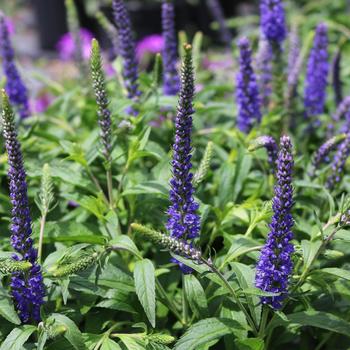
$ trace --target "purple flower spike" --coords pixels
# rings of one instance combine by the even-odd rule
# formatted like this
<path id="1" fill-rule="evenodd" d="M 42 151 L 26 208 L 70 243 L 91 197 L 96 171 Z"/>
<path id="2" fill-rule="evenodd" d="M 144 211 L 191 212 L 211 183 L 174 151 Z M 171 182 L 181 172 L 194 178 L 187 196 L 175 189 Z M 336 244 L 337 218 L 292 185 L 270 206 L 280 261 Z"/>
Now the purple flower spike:
<path id="1" fill-rule="evenodd" d="M 193 198 L 194 191 L 192 183 L 193 175 L 191 171 L 192 166 L 191 159 L 191 150 L 192 116 L 194 112 L 193 105 L 194 87 L 194 83 L 191 45 L 184 45 L 185 55 L 181 75 L 181 87 L 176 119 L 175 120 L 175 140 L 173 146 L 172 172 L 173 176 L 170 182 L 171 189 L 170 192 L 170 198 L 171 204 L 167 211 L 168 217 L 167 227 L 172 237 L 179 238 L 186 241 L 191 245 L 191 241 L 195 238 L 199 236 L 200 226 L 200 218 L 197 212 L 199 205 Z M 188 273 L 192 271 L 179 264 L 184 273 Z"/>
<path id="2" fill-rule="evenodd" d="M 251 62 L 251 56 L 252 54 L 249 41 L 247 38 L 242 38 L 238 44 L 240 51 L 240 56 L 239 60 L 240 68 L 236 80 L 236 97 L 238 109 L 237 125 L 240 130 L 245 133 L 249 133 L 254 124 L 259 123 L 261 120 L 260 103 L 258 87 L 256 79 Z"/>
<path id="3" fill-rule="evenodd" d="M 219 27 L 219 32 L 221 41 L 229 48 L 231 46 L 232 40 L 232 35 L 229 29 L 226 24 L 224 15 L 222 7 L 219 1 L 220 0 L 207 0 L 207 4 L 210 11 L 215 21 L 218 23 Z"/>
<path id="4" fill-rule="evenodd" d="M 20 144 L 17 139 L 17 135 L 14 123 L 14 116 L 6 94 L 7 93 L 3 92 L 3 110 L 2 114 L 3 128 L 3 132 L 8 158 L 9 169 L 8 174 L 10 191 L 10 195 L 12 206 L 11 243 L 16 252 L 21 255 L 14 254 L 14 259 L 20 261 L 28 261 L 33 265 L 28 272 L 16 272 L 12 274 L 11 287 L 12 296 L 14 300 L 15 306 L 22 323 L 37 322 L 41 321 L 40 312 L 40 307 L 44 303 L 43 299 L 45 292 L 41 270 L 40 266 L 37 262 L 37 251 L 33 246 L 31 223 L 27 193 L 26 175 L 24 168 Z"/>
<path id="5" fill-rule="evenodd" d="M 29 117 L 30 113 L 27 89 L 26 88 L 21 78 L 16 66 L 15 61 L 14 51 L 10 41 L 8 25 L 4 16 L 0 14 L 0 55 L 2 60 L 3 70 L 6 77 L 6 84 L 5 89 L 8 95 L 11 102 L 16 108 L 18 110 L 19 114 L 22 119 Z"/>
<path id="6" fill-rule="evenodd" d="M 176 68 L 177 60 L 177 42 L 175 24 L 175 14 L 174 5 L 171 0 L 163 0 L 162 7 L 162 27 L 164 44 L 163 55 L 162 54 L 163 62 L 163 90 L 165 95 L 175 95 L 179 92 L 180 86 L 180 80 L 179 75 Z"/>
<path id="7" fill-rule="evenodd" d="M 264 36 L 271 44 L 280 46 L 284 40 L 286 36 L 286 30 L 285 17 L 283 5 L 281 0 L 261 0 L 260 5 L 261 29 Z"/>
<path id="8" fill-rule="evenodd" d="M 350 134 L 349 132 L 346 136 L 345 140 L 341 143 L 334 157 L 331 168 L 332 172 L 328 179 L 327 178 L 326 187 L 331 190 L 335 187 L 335 185 L 339 183 L 342 179 L 346 161 L 350 154 Z"/>
<path id="9" fill-rule="evenodd" d="M 113 10 L 115 23 L 118 29 L 119 43 L 120 54 L 123 59 L 123 76 L 126 89 L 128 94 L 128 98 L 136 102 L 141 93 L 140 93 L 138 85 L 138 69 L 134 39 L 132 33 L 131 23 L 130 19 L 129 14 L 126 8 L 123 0 L 113 0 Z M 135 114 L 135 111 L 132 107 L 129 111 L 130 114 Z"/>
<path id="10" fill-rule="evenodd" d="M 277 167 L 276 175 L 277 183 L 275 187 L 275 194 L 273 200 L 273 212 L 274 212 L 270 226 L 270 232 L 261 253 L 256 269 L 256 287 L 267 292 L 280 293 L 280 295 L 271 297 L 261 297 L 261 302 L 270 306 L 275 309 L 280 309 L 285 298 L 288 292 L 289 279 L 292 272 L 293 266 L 291 258 L 294 248 L 291 242 L 293 235 L 292 231 L 293 221 L 291 211 L 293 204 L 292 172 L 294 163 L 292 153 L 292 145 L 289 136 L 282 136 L 280 142 L 280 149 L 276 163 Z"/>
<path id="11" fill-rule="evenodd" d="M 273 55 L 271 46 L 267 40 L 261 37 L 259 41 L 259 47 L 257 56 L 256 61 L 256 67 L 258 75 L 257 78 L 258 80 L 259 90 L 261 98 L 261 104 L 265 111 L 268 108 L 272 91 L 272 63 Z"/>
<path id="12" fill-rule="evenodd" d="M 288 85 L 296 88 L 296 81 L 298 77 L 298 73 L 296 78 L 295 76 L 295 68 L 298 62 L 300 51 L 300 42 L 298 34 L 298 30 L 296 26 L 293 26 L 289 36 L 288 60 Z M 299 69 L 298 72 L 299 74 Z"/>
<path id="13" fill-rule="evenodd" d="M 268 157 L 268 162 L 271 168 L 270 168 L 272 173 L 274 172 L 275 164 L 277 159 L 278 151 L 278 147 L 274 138 L 270 136 L 266 135 L 265 135 L 258 137 L 254 142 L 252 149 L 263 147 L 266 149 Z"/>
<path id="14" fill-rule="evenodd" d="M 324 112 L 324 107 L 326 96 L 327 80 L 329 67 L 328 60 L 328 45 L 327 28 L 325 24 L 322 23 L 317 26 L 313 46 L 308 59 L 306 77 L 306 84 L 304 94 L 304 101 L 307 118 L 314 117 Z"/>
<path id="15" fill-rule="evenodd" d="M 315 153 L 312 160 L 312 169 L 310 173 L 310 176 L 314 176 L 316 171 L 322 163 L 326 163 L 329 162 L 329 154 L 337 147 L 338 143 L 344 139 L 344 135 L 337 135 L 339 136 L 335 136 L 328 140 L 323 144 L 321 146 Z"/>
<path id="16" fill-rule="evenodd" d="M 333 115 L 334 124 L 339 124 L 342 118 L 343 120 L 344 118 L 344 123 L 342 127 L 342 131 L 347 133 L 350 129 L 350 96 L 348 96 L 344 98 L 344 99 L 339 105 L 336 111 Z"/>

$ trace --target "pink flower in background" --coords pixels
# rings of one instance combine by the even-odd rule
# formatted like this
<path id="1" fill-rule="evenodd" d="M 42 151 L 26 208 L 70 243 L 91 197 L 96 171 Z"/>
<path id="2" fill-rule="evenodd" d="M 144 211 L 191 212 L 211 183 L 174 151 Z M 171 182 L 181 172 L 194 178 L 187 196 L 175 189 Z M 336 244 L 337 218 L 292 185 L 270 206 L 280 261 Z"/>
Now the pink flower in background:
<path id="1" fill-rule="evenodd" d="M 53 99 L 54 98 L 50 95 L 46 93 L 43 93 L 33 101 L 33 109 L 35 113 L 41 113 L 45 112 L 50 105 Z"/>
<path id="2" fill-rule="evenodd" d="M 7 26 L 8 31 L 10 35 L 14 34 L 15 30 L 14 22 L 10 19 L 7 16 L 5 19 L 5 22 Z"/>
<path id="3" fill-rule="evenodd" d="M 164 44 L 164 43 L 162 35 L 158 34 L 154 34 L 147 36 L 142 39 L 137 43 L 136 50 L 136 54 L 137 58 L 140 62 L 144 55 L 148 53 L 152 54 L 156 54 L 162 51 Z"/>
<path id="4" fill-rule="evenodd" d="M 74 54 L 75 46 L 74 41 L 72 35 L 68 32 L 61 37 L 56 46 L 57 49 L 62 60 L 69 60 L 74 58 Z M 91 50 L 91 41 L 93 37 L 92 33 L 86 29 L 82 28 L 80 30 L 80 35 L 82 43 L 83 57 L 84 59 L 88 60 L 90 56 Z"/>

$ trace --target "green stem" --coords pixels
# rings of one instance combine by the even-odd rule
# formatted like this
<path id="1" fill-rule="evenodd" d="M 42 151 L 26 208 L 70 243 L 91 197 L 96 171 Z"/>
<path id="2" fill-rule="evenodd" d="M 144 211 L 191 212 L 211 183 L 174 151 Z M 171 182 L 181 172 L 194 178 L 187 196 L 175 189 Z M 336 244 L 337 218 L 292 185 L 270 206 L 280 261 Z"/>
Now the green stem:
<path id="1" fill-rule="evenodd" d="M 112 171 L 110 167 L 107 171 L 107 175 L 106 173 L 107 178 L 108 196 L 109 201 L 110 209 L 113 210 L 113 186 Z"/>
<path id="2" fill-rule="evenodd" d="M 186 276 L 182 275 L 182 314 L 183 322 L 186 326 L 188 323 L 188 306 L 186 293 L 185 282 L 185 277 Z"/>
<path id="3" fill-rule="evenodd" d="M 98 191 L 102 193 L 104 200 L 108 205 L 109 203 L 108 199 L 104 193 L 103 189 L 102 188 L 99 183 L 99 182 L 90 169 L 89 166 L 86 166 L 85 169 L 90 178 L 93 182 Z"/>
<path id="4" fill-rule="evenodd" d="M 262 312 L 262 316 L 260 324 L 259 333 L 259 337 L 263 339 L 265 335 L 265 329 L 269 313 L 269 309 L 268 307 L 264 305 L 263 308 Z"/>
<path id="5" fill-rule="evenodd" d="M 122 174 L 121 173 L 121 177 L 117 190 L 117 196 L 115 202 L 115 207 L 117 207 L 119 202 L 122 188 L 124 179 L 125 179 L 126 174 L 129 168 L 129 167 L 128 163 L 124 168 Z"/>
<path id="6" fill-rule="evenodd" d="M 163 287 L 157 278 L 156 279 L 156 288 L 158 292 L 163 300 L 164 303 L 174 315 L 181 323 L 181 324 L 185 325 L 183 322 L 182 316 L 181 316 L 172 300 L 169 297 L 165 291 Z"/>
<path id="7" fill-rule="evenodd" d="M 258 333 L 257 328 L 254 321 L 240 300 L 235 291 L 226 279 L 222 274 L 216 267 L 211 264 L 209 264 L 206 260 L 202 258 L 201 261 L 211 269 L 223 282 L 227 288 L 240 309 L 244 314 L 247 320 L 247 321 L 251 328 L 255 336 L 258 336 Z"/>

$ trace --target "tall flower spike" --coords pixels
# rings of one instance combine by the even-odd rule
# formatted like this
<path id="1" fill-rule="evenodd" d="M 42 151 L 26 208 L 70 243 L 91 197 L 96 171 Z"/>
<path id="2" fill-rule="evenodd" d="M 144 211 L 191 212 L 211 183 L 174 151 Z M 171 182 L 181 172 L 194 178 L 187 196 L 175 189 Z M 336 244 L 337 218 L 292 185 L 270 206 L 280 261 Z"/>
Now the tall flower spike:
<path id="1" fill-rule="evenodd" d="M 342 127 L 342 131 L 347 132 L 350 130 L 350 96 L 348 96 L 344 98 L 344 99 L 339 105 L 336 111 L 332 116 L 333 117 L 334 123 L 336 126 L 342 120 L 340 119 L 345 119 Z"/>
<path id="2" fill-rule="evenodd" d="M 30 116 L 30 113 L 27 90 L 21 78 L 16 66 L 15 62 L 14 51 L 10 41 L 9 33 L 7 24 L 4 16 L 0 14 L 0 52 L 4 74 L 6 77 L 6 84 L 5 89 L 8 95 L 11 102 L 17 109 L 21 118 L 26 118 Z"/>
<path id="3" fill-rule="evenodd" d="M 78 67 L 81 78 L 85 78 L 87 74 L 88 70 L 84 58 L 82 42 L 82 37 L 77 10 L 73 0 L 65 0 L 65 3 L 67 11 L 67 18 L 68 28 L 72 36 L 74 44 L 74 59 L 77 67 Z"/>
<path id="4" fill-rule="evenodd" d="M 103 154 L 106 160 L 110 162 L 111 144 L 111 113 L 108 107 L 109 103 L 105 85 L 105 77 L 102 66 L 102 61 L 101 57 L 100 48 L 97 40 L 93 38 L 92 43 L 92 48 L 90 64 L 91 64 L 91 71 L 92 83 L 95 94 L 96 101 L 98 108 L 97 114 L 99 119 L 98 120 L 100 128 L 100 135 L 103 146 Z"/>
<path id="5" fill-rule="evenodd" d="M 43 299 L 45 292 L 41 270 L 40 266 L 37 262 L 37 251 L 33 246 L 31 223 L 27 193 L 26 175 L 24 169 L 20 144 L 17 139 L 17 135 L 14 122 L 14 116 L 7 95 L 3 91 L 3 109 L 2 113 L 3 131 L 8 158 L 9 169 L 8 174 L 9 179 L 10 195 L 12 206 L 11 244 L 19 255 L 15 255 L 14 259 L 18 261 L 26 261 L 31 262 L 32 266 L 27 273 L 19 272 L 13 272 L 11 283 L 12 294 L 19 317 L 23 323 L 36 322 L 40 322 L 40 307 L 44 303 Z"/>
<path id="6" fill-rule="evenodd" d="M 294 25 L 290 33 L 288 43 L 289 41 L 288 54 L 288 85 L 291 86 L 291 84 L 295 90 L 296 87 L 294 73 L 296 65 L 298 62 L 299 57 L 300 53 L 300 42 L 298 33 L 298 29 L 297 25 Z"/>
<path id="7" fill-rule="evenodd" d="M 327 188 L 331 190 L 341 181 L 343 174 L 345 166 L 346 161 L 348 158 L 350 154 L 350 134 L 349 132 L 346 136 L 345 140 L 341 143 L 334 157 L 331 168 L 331 174 L 327 180 L 326 185 Z"/>
<path id="8" fill-rule="evenodd" d="M 343 83 L 341 79 L 341 60 L 342 56 L 341 53 L 341 49 L 339 48 L 336 53 L 333 60 L 332 65 L 332 82 L 335 98 L 335 102 L 337 106 L 340 104 L 343 99 Z"/>
<path id="9" fill-rule="evenodd" d="M 232 41 L 232 35 L 226 24 L 224 15 L 222 7 L 219 1 L 220 0 L 207 0 L 207 4 L 210 11 L 215 21 L 218 23 L 219 29 L 220 38 L 223 44 L 224 44 L 229 48 L 230 48 Z"/>
<path id="10" fill-rule="evenodd" d="M 256 269 L 256 276 L 255 283 L 257 288 L 269 292 L 280 293 L 280 295 L 271 297 L 261 297 L 261 303 L 269 305 L 275 309 L 281 309 L 282 303 L 288 292 L 288 285 L 293 266 L 291 258 L 294 248 L 291 242 L 293 235 L 292 231 L 293 221 L 291 210 L 293 203 L 292 173 L 293 167 L 292 145 L 289 136 L 282 136 L 280 142 L 280 149 L 276 163 L 277 167 L 276 177 L 277 181 L 275 188 L 275 194 L 273 200 L 273 215 L 270 227 L 270 232 L 261 253 Z"/>
<path id="11" fill-rule="evenodd" d="M 180 81 L 176 66 L 177 62 L 177 42 L 175 24 L 175 13 L 174 4 L 172 0 L 163 0 L 162 7 L 162 32 L 164 43 L 163 56 L 162 54 L 163 62 L 163 90 L 165 95 L 176 95 L 179 91 L 180 85 Z"/>
<path id="12" fill-rule="evenodd" d="M 240 54 L 239 62 L 240 66 L 236 79 L 236 97 L 238 110 L 237 125 L 240 130 L 245 133 L 249 133 L 254 124 L 258 124 L 261 120 L 260 103 L 258 87 L 252 65 L 251 51 L 250 44 L 247 38 L 242 38 L 238 43 Z"/>
<path id="13" fill-rule="evenodd" d="M 248 150 L 251 151 L 264 147 L 266 149 L 268 157 L 268 161 L 272 173 L 274 172 L 275 164 L 275 163 L 277 159 L 278 152 L 278 148 L 275 140 L 272 136 L 264 135 L 259 137 L 249 146 Z"/>
<path id="14" fill-rule="evenodd" d="M 264 38 L 260 36 L 259 42 L 259 46 L 257 55 L 256 60 L 256 65 L 257 75 L 259 90 L 261 98 L 261 105 L 264 110 L 267 110 L 270 101 L 270 97 L 272 92 L 272 58 L 273 58 L 271 46 L 268 41 Z"/>
<path id="15" fill-rule="evenodd" d="M 316 171 L 322 163 L 330 162 L 329 161 L 329 154 L 336 148 L 339 143 L 340 142 L 344 140 L 345 136 L 345 134 L 341 134 L 333 137 L 320 146 L 320 147 L 315 153 L 312 159 L 312 168 L 310 174 L 310 176 L 314 176 Z"/>
<path id="16" fill-rule="evenodd" d="M 192 166 L 191 159 L 191 150 L 192 116 L 194 112 L 193 106 L 194 88 L 194 82 L 192 58 L 192 47 L 188 44 L 184 44 L 184 55 L 181 76 L 181 87 L 176 119 L 175 120 L 175 138 L 173 146 L 173 151 L 172 170 L 173 176 L 170 182 L 171 189 L 170 192 L 170 198 L 171 204 L 167 211 L 168 217 L 167 227 L 171 237 L 178 238 L 189 242 L 199 236 L 200 226 L 200 218 L 197 212 L 199 205 L 193 198 L 194 191 L 192 183 L 193 175 L 191 171 Z M 189 273 L 191 270 L 179 264 L 184 273 Z"/>
<path id="17" fill-rule="evenodd" d="M 304 103 L 307 117 L 311 118 L 323 113 L 326 96 L 327 80 L 329 67 L 328 60 L 328 45 L 327 28 L 325 24 L 322 23 L 317 26 L 313 45 L 308 59 L 306 77 L 306 84 L 304 94 Z"/>
<path id="18" fill-rule="evenodd" d="M 140 93 L 138 83 L 138 66 L 136 57 L 135 44 L 132 32 L 131 23 L 128 11 L 123 0 L 113 0 L 113 10 L 115 23 L 118 29 L 120 55 L 123 59 L 123 78 L 128 98 L 137 103 Z M 132 115 L 137 115 L 137 111 L 133 107 L 128 109 L 128 113 Z"/>
<path id="19" fill-rule="evenodd" d="M 285 15 L 282 0 L 260 0 L 260 21 L 261 29 L 264 36 L 271 44 L 280 46 L 284 40 L 286 36 L 286 32 Z"/>

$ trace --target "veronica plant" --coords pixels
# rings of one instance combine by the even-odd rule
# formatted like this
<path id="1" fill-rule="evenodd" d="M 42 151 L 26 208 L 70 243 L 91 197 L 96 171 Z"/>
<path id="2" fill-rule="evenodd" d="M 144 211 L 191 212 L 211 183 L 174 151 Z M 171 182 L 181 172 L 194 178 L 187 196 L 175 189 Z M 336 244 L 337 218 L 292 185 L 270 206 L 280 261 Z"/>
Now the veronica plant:
<path id="1" fill-rule="evenodd" d="M 14 50 L 11 44 L 9 34 L 8 25 L 4 16 L 0 12 L 0 54 L 2 61 L 3 70 L 6 77 L 6 84 L 5 89 L 8 95 L 11 102 L 17 109 L 21 118 L 26 118 L 30 116 L 30 113 L 28 97 L 28 93 L 26 88 L 19 73 L 15 63 L 15 59 Z"/>
<path id="2" fill-rule="evenodd" d="M 250 44 L 247 38 L 242 38 L 238 44 L 240 51 L 240 57 L 239 61 L 240 67 L 236 79 L 236 97 L 238 108 L 237 125 L 240 130 L 245 133 L 249 133 L 253 125 L 259 124 L 261 120 L 260 104 L 258 87 L 252 65 L 251 51 Z"/>
<path id="3" fill-rule="evenodd" d="M 276 175 L 277 183 L 275 187 L 275 194 L 273 200 L 273 210 L 274 212 L 270 226 L 270 231 L 266 243 L 262 250 L 256 270 L 256 286 L 262 290 L 269 292 L 280 293 L 280 295 L 269 297 L 261 297 L 262 303 L 269 305 L 275 309 L 280 309 L 285 298 L 288 292 L 288 285 L 293 267 L 291 255 L 294 250 L 293 244 L 291 242 L 293 235 L 292 231 L 293 221 L 291 210 L 294 202 L 293 199 L 292 176 L 293 166 L 292 145 L 288 136 L 282 136 L 280 142 L 280 149 L 278 154 Z"/>
<path id="4" fill-rule="evenodd" d="M 140 94 L 138 80 L 138 66 L 136 57 L 135 44 L 132 32 L 131 23 L 128 11 L 123 0 L 113 0 L 113 8 L 114 20 L 118 29 L 119 45 L 120 54 L 123 60 L 123 75 L 125 87 L 127 91 L 127 97 L 137 104 Z M 131 115 L 138 115 L 137 111 L 134 106 L 126 111 Z"/>
<path id="5" fill-rule="evenodd" d="M 308 59 L 306 77 L 304 96 L 304 103 L 307 117 L 314 119 L 324 112 L 324 107 L 326 96 L 327 81 L 329 68 L 328 59 L 328 47 L 327 26 L 322 23 L 317 26 L 313 46 Z"/>
<path id="6" fill-rule="evenodd" d="M 191 160 L 192 156 L 191 153 L 192 149 L 191 142 L 193 106 L 194 88 L 194 81 L 192 59 L 192 45 L 184 44 L 184 56 L 181 74 L 181 87 L 176 119 L 175 120 L 175 138 L 173 146 L 173 151 L 172 170 L 173 176 L 170 182 L 171 187 L 170 194 L 170 198 L 171 204 L 167 211 L 168 215 L 167 229 L 169 230 L 171 236 L 190 241 L 199 236 L 200 224 L 200 218 L 197 212 L 199 205 L 193 198 L 194 191 L 192 183 L 193 175 L 191 171 L 192 165 Z M 181 264 L 180 265 L 185 273 L 192 271 Z"/>
<path id="7" fill-rule="evenodd" d="M 96 39 L 92 39 L 91 66 L 91 73 L 93 89 L 94 89 L 97 106 L 98 121 L 100 128 L 100 137 L 103 148 L 102 152 L 106 162 L 108 190 L 108 194 L 110 206 L 113 207 L 112 177 L 111 164 L 111 155 L 112 147 L 111 140 L 112 136 L 111 119 L 111 113 L 108 106 L 109 102 L 105 85 L 105 77 L 102 66 L 102 62 L 99 45 Z"/>
<path id="8" fill-rule="evenodd" d="M 174 4 L 172 0 L 164 0 L 162 4 L 162 31 L 163 35 L 164 47 L 162 55 L 163 63 L 163 90 L 165 95 L 175 95 L 179 92 L 180 84 L 180 80 L 179 75 L 177 71 L 177 44 L 175 24 L 175 13 Z"/>
<path id="9" fill-rule="evenodd" d="M 12 206 L 11 243 L 17 254 L 13 258 L 18 261 L 27 261 L 32 265 L 27 273 L 18 271 L 12 274 L 11 287 L 11 291 L 15 304 L 18 313 L 22 323 L 37 322 L 41 319 L 40 312 L 40 308 L 44 301 L 45 290 L 40 266 L 37 262 L 37 251 L 33 245 L 30 213 L 27 193 L 26 174 L 24 168 L 20 143 L 17 139 L 17 135 L 14 122 L 14 115 L 7 96 L 3 91 L 2 108 L 2 112 L 3 134 L 8 157 L 9 168 L 8 173 L 10 191 L 10 195 Z"/>

